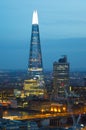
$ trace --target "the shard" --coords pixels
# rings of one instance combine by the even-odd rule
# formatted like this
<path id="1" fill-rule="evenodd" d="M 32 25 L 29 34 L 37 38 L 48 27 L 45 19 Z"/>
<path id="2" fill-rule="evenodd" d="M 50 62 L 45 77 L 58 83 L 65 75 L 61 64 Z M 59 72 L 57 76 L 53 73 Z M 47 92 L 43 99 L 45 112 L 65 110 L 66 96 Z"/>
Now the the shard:
<path id="1" fill-rule="evenodd" d="M 35 11 L 33 12 L 32 25 L 32 30 L 31 35 L 30 48 L 29 59 L 28 72 L 29 76 L 27 81 L 26 79 L 24 82 L 24 89 L 25 95 L 30 97 L 30 96 L 32 97 L 37 96 L 35 97 L 40 97 L 44 98 L 45 92 L 45 85 L 43 71 L 42 58 L 41 49 L 40 40 L 39 29 L 38 20 L 38 16 L 37 11 Z"/>
<path id="2" fill-rule="evenodd" d="M 40 79 L 44 78 L 43 77 L 43 71 L 42 56 L 41 50 L 40 37 L 39 29 L 38 20 L 38 16 L 37 11 L 35 11 L 33 12 L 32 23 L 32 28 L 31 37 L 30 46 L 29 61 L 28 71 L 29 73 L 29 77 L 33 78 L 37 78 L 36 77 Z"/>

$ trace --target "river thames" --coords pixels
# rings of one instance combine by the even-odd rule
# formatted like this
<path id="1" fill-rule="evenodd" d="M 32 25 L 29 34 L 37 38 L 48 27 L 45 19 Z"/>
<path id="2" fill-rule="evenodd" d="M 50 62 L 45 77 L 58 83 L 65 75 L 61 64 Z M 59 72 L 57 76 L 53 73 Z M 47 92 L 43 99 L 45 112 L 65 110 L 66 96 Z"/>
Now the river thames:
<path id="1" fill-rule="evenodd" d="M 38 125 L 39 123 L 38 124 L 37 121 L 36 116 L 39 120 L 40 117 L 40 119 L 45 117 L 50 117 L 51 114 L 48 113 L 48 114 L 35 113 L 35 114 L 32 112 L 33 113 L 25 111 L 11 110 L 7 110 L 9 109 L 3 111 L 3 118 L 13 120 L 17 120 L 15 119 L 19 120 L 18 119 L 24 122 L 33 120 L 33 121 L 37 123 L 37 126 L 38 126 L 37 129 L 38 130 L 75 130 L 77 129 L 68 128 L 73 126 L 71 125 L 70 127 L 69 124 L 67 124 L 66 120 L 64 121 L 62 125 L 58 126 L 58 123 L 57 126 L 55 125 L 56 126 L 52 125 L 52 127 L 49 123 L 49 122 L 48 118 L 44 121 L 40 124 L 42 125 Z M 86 130 L 86 129 L 82 128 L 84 129 L 81 129 L 81 125 L 80 127 L 81 124 L 78 126 L 80 128 L 76 130 L 85 130 Z M 23 118 L 28 117 L 30 118 L 27 120 Z M 51 116 L 55 116 L 57 114 L 54 114 Z M 27 129 L 26 129 L 24 130 L 29 130 Z M 30 130 L 32 130 L 31 128 Z M 63 127 L 64 126 L 66 127 Z"/>

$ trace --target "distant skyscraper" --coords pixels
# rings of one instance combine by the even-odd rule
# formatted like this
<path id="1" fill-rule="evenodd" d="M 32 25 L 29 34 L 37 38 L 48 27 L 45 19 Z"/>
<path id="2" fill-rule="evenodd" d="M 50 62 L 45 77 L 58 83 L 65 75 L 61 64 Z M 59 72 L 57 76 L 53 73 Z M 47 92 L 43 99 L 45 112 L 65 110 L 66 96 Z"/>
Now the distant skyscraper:
<path id="1" fill-rule="evenodd" d="M 68 91 L 69 89 L 69 63 L 67 62 L 67 58 L 65 55 L 64 57 L 59 59 L 58 62 L 54 62 L 53 67 L 53 74 L 54 78 L 53 76 L 54 89 L 54 93 L 56 97 L 65 97 L 65 93 L 66 95 L 65 90 Z"/>
<path id="2" fill-rule="evenodd" d="M 32 25 L 32 30 L 31 34 L 30 49 L 29 62 L 28 69 L 29 79 L 24 81 L 24 86 L 25 94 L 28 96 L 39 96 L 44 97 L 45 91 L 45 87 L 44 76 L 43 71 L 42 56 L 41 50 L 40 39 L 39 29 L 38 20 L 38 16 L 37 11 L 35 11 L 33 12 Z"/>
<path id="3" fill-rule="evenodd" d="M 41 50 L 40 39 L 39 29 L 38 20 L 38 16 L 37 11 L 35 11 L 33 12 L 32 25 L 32 31 L 31 35 L 30 48 L 29 63 L 28 69 L 29 75 L 29 77 L 34 78 L 34 77 L 43 78 L 43 71 L 42 56 Z"/>

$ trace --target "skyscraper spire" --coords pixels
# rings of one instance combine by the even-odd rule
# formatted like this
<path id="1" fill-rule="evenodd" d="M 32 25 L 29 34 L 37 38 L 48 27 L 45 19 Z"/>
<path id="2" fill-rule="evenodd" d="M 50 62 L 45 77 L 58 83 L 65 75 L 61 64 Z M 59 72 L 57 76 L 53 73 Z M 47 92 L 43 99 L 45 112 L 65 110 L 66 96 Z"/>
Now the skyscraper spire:
<path id="1" fill-rule="evenodd" d="M 37 11 L 36 9 L 33 13 L 32 22 L 32 24 L 38 24 L 38 16 Z"/>
<path id="2" fill-rule="evenodd" d="M 40 38 L 39 27 L 38 20 L 38 16 L 37 11 L 35 11 L 33 12 L 32 23 L 32 28 L 31 37 L 30 48 L 29 63 L 28 69 L 29 73 L 29 76 L 33 77 L 37 76 L 41 78 L 42 76 L 43 78 L 43 72 L 42 57 L 41 49 Z"/>
<path id="3" fill-rule="evenodd" d="M 42 58 L 41 48 L 40 39 L 39 27 L 38 22 L 38 16 L 37 11 L 35 11 L 33 12 L 32 23 L 32 29 L 31 33 L 30 48 L 29 60 L 28 69 L 28 80 L 26 80 L 24 81 L 24 85 L 25 95 L 33 97 L 31 96 L 35 97 L 33 96 L 41 97 L 41 98 L 45 96 L 45 92 L 46 92 L 45 88 L 44 75 L 43 71 Z"/>

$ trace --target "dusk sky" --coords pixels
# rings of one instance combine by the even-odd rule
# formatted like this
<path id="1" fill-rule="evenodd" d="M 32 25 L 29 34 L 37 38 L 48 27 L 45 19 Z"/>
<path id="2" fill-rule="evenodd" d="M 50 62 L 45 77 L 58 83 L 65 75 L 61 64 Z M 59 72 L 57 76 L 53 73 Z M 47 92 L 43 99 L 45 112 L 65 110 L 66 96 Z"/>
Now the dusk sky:
<path id="1" fill-rule="evenodd" d="M 67 55 L 71 70 L 86 70 L 86 0 L 1 0 L 0 3 L 0 70 L 3 69 L 27 69 L 28 65 L 29 53 L 30 40 L 31 36 L 32 22 L 32 15 L 34 10 L 37 10 L 39 19 L 39 21 L 40 37 L 43 62 L 44 69 L 48 70 L 53 68 L 53 62 L 58 60 L 63 55 Z"/>

